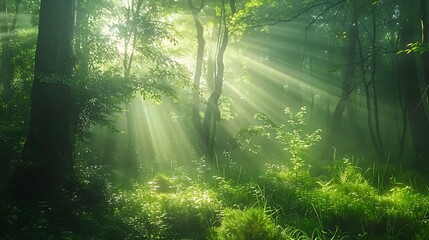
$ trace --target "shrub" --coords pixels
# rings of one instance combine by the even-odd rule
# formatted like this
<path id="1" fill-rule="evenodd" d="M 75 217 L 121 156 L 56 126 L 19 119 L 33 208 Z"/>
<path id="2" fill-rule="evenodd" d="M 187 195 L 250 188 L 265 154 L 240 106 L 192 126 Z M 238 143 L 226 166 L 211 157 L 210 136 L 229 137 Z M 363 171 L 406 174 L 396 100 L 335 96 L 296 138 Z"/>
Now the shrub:
<path id="1" fill-rule="evenodd" d="M 302 107 L 295 115 L 291 112 L 290 108 L 286 108 L 284 111 L 286 118 L 286 122 L 279 125 L 273 122 L 267 114 L 259 113 L 255 114 L 255 119 L 259 120 L 263 125 L 252 126 L 247 129 L 240 130 L 235 136 L 236 142 L 241 149 L 247 149 L 251 152 L 257 153 L 261 147 L 251 141 L 254 137 L 261 136 L 269 138 L 273 135 L 284 151 L 288 152 L 290 156 L 288 164 L 288 171 L 282 171 L 283 175 L 295 184 L 300 184 L 304 180 L 310 178 L 309 171 L 309 165 L 304 163 L 304 155 L 308 153 L 309 149 L 315 145 L 321 138 L 321 129 L 317 129 L 311 133 L 305 133 L 306 122 L 305 124 L 306 107 Z"/>
<path id="2" fill-rule="evenodd" d="M 218 240 L 228 240 L 232 239 L 237 240 L 277 240 L 282 239 L 280 228 L 276 225 L 271 217 L 267 215 L 264 209 L 260 208 L 251 208 L 246 210 L 226 209 L 223 214 L 221 226 L 214 230 L 212 238 Z"/>
<path id="3" fill-rule="evenodd" d="M 217 217 L 220 205 L 212 191 L 198 187 L 194 184 L 189 183 L 185 186 L 177 186 L 183 183 L 176 179 L 170 178 L 164 175 L 157 174 L 154 178 L 150 180 L 147 187 L 138 186 L 134 189 L 130 191 L 117 193 L 112 199 L 112 205 L 115 209 L 115 215 L 123 221 L 132 230 L 127 233 L 127 239 L 184 239 L 188 238 L 195 239 L 206 239 L 208 235 L 208 228 L 213 225 Z"/>
<path id="4" fill-rule="evenodd" d="M 241 208 L 249 207 L 253 205 L 257 200 L 254 194 L 254 186 L 251 184 L 235 184 L 232 180 L 228 180 L 222 177 L 217 177 L 216 175 L 215 179 L 216 183 L 216 191 L 218 198 L 222 201 L 223 205 L 228 207 Z"/>
<path id="5" fill-rule="evenodd" d="M 159 200 L 163 217 L 163 221 L 166 231 L 165 239 L 183 239 L 187 238 L 194 239 L 207 239 L 209 226 L 212 226 L 216 220 L 220 207 L 220 205 L 212 191 L 199 188 L 195 186 L 189 186 L 186 190 L 172 194 L 161 194 Z"/>

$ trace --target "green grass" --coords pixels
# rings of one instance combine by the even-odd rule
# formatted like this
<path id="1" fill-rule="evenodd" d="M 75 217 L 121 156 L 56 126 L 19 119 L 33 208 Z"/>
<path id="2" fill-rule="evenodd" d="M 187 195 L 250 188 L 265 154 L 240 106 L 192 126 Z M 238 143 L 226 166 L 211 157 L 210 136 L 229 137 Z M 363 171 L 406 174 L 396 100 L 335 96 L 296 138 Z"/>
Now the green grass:
<path id="1" fill-rule="evenodd" d="M 1 240 L 20 239 L 114 239 L 201 240 L 205 239 L 220 240 L 300 240 L 315 239 L 319 240 L 348 239 L 408 239 L 429 240 L 429 202 L 428 187 L 421 182 L 398 183 L 396 172 L 387 164 L 380 167 L 374 164 L 365 171 L 362 164 L 348 159 L 336 160 L 332 162 L 308 162 L 302 153 L 319 138 L 311 134 L 304 138 L 298 130 L 292 135 L 277 134 L 277 140 L 284 141 L 286 151 L 294 150 L 291 161 L 282 160 L 274 164 L 267 164 L 261 169 L 255 170 L 253 165 L 234 167 L 229 164 L 212 167 L 202 159 L 193 161 L 187 166 L 176 165 L 161 173 L 143 174 L 126 188 L 115 179 L 126 176 L 125 172 L 113 171 L 109 167 L 91 166 L 84 160 L 77 168 L 77 183 L 75 188 L 65 193 L 64 199 L 53 208 L 41 202 L 34 206 L 20 206 L 6 200 L 0 201 L 0 212 Z M 264 130 L 282 132 L 285 125 L 278 127 L 270 123 Z M 298 128 L 303 125 L 301 115 L 297 115 L 299 124 Z M 400 168 L 400 176 L 407 172 L 405 168 Z M 292 140 L 298 145 L 291 145 L 286 142 Z M 324 171 L 313 171 L 318 167 Z M 297 146 L 304 143 L 307 147 Z"/>
<path id="2" fill-rule="evenodd" d="M 297 174 L 294 169 L 284 165 L 268 165 L 260 176 L 244 176 L 238 183 L 235 178 L 229 179 L 210 172 L 212 177 L 204 179 L 199 176 L 191 177 L 188 170 L 172 174 L 167 173 L 154 175 L 126 190 L 116 187 L 110 183 L 102 168 L 91 167 L 85 168 L 80 176 L 82 184 L 79 199 L 68 202 L 71 211 L 58 221 L 58 210 L 41 207 L 30 218 L 24 208 L 3 201 L 1 207 L 4 227 L 19 226 L 14 231 L 8 230 L 0 239 L 18 239 L 23 236 L 37 236 L 49 239 L 122 239 L 260 239 L 426 239 L 429 235 L 429 196 L 425 193 L 420 193 L 412 187 L 395 182 L 390 189 L 381 189 L 371 183 L 366 171 L 347 160 L 343 160 L 332 164 L 325 176 L 313 176 L 304 168 Z M 20 229 L 26 230 L 29 235 L 16 235 Z M 80 227 L 72 228 L 74 222 Z"/>

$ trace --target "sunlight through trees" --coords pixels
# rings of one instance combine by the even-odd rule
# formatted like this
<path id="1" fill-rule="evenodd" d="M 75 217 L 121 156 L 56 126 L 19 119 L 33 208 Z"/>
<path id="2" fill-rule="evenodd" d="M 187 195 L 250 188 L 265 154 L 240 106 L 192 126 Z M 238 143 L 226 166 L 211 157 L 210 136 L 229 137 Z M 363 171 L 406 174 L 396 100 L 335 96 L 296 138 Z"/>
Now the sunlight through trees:
<path id="1" fill-rule="evenodd" d="M 428 0 L 159 0 L 0 0 L 1 69 L 0 76 L 0 239 L 211 239 L 216 240 L 319 239 L 429 239 L 429 83 Z"/>

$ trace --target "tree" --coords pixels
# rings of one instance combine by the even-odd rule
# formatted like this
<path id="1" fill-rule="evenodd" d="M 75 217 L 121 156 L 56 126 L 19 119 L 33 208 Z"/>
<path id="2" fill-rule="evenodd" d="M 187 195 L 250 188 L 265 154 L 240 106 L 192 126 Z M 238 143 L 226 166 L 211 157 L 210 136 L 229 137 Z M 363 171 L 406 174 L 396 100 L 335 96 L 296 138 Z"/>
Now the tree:
<path id="1" fill-rule="evenodd" d="M 199 7 L 194 6 L 192 0 L 188 0 L 188 4 L 190 9 L 191 9 L 196 29 L 197 33 L 197 39 L 198 45 L 197 52 L 196 67 L 194 75 L 193 83 L 193 87 L 192 108 L 193 106 L 192 113 L 192 120 L 197 132 L 197 136 L 198 140 L 202 140 L 202 135 L 200 111 L 200 84 L 202 72 L 204 53 L 205 44 L 204 35 L 204 29 L 202 25 L 198 15 L 204 5 L 204 0 L 201 0 Z"/>
<path id="2" fill-rule="evenodd" d="M 228 24 L 227 10 L 225 0 L 222 0 L 220 8 L 219 35 L 217 45 L 218 46 L 216 58 L 216 62 L 214 74 L 214 87 L 212 92 L 208 100 L 207 99 L 207 104 L 202 125 L 203 136 L 206 156 L 210 159 L 213 159 L 217 123 L 220 119 L 219 100 L 221 96 L 223 87 L 225 69 L 224 60 L 225 51 L 226 51 L 228 43 L 230 31 Z M 236 4 L 235 0 L 230 0 L 229 5 L 231 12 L 231 18 L 233 18 L 236 12 Z"/>
<path id="3" fill-rule="evenodd" d="M 357 28 L 357 24 L 354 20 L 350 25 L 348 33 L 348 39 L 345 56 L 345 61 L 346 67 L 344 67 L 342 90 L 341 97 L 336 106 L 334 111 L 332 120 L 331 127 L 328 139 L 328 144 L 331 144 L 335 146 L 339 138 L 341 123 L 342 116 L 346 107 L 350 108 L 350 102 L 349 97 L 352 92 L 353 88 L 353 80 L 355 69 L 355 65 L 354 63 L 356 55 L 356 48 L 358 35 Z"/>
<path id="4" fill-rule="evenodd" d="M 207 74 L 206 79 L 208 88 L 211 92 L 207 100 L 206 109 L 205 107 L 203 118 L 200 117 L 200 84 L 203 66 L 205 44 L 204 33 L 204 28 L 199 18 L 199 14 L 203 7 L 205 1 L 201 1 L 197 7 L 192 0 L 188 0 L 188 6 L 191 11 L 196 29 L 198 46 L 197 51 L 196 64 L 193 82 L 192 111 L 192 121 L 198 136 L 200 150 L 207 158 L 213 160 L 217 123 L 220 119 L 219 100 L 222 94 L 225 68 L 224 59 L 225 52 L 227 48 L 230 31 L 229 28 L 230 20 L 236 12 L 236 2 L 233 0 L 229 0 L 229 7 L 230 11 L 227 12 L 226 1 L 224 0 L 220 1 L 219 14 L 216 10 L 213 25 L 212 38 L 217 38 L 217 42 L 209 42 L 216 46 L 209 49 L 209 55 L 207 65 Z"/>
<path id="5" fill-rule="evenodd" d="M 421 89 L 420 88 L 419 76 L 415 52 L 411 52 L 407 54 L 403 52 L 399 57 L 401 77 L 404 97 L 404 102 L 408 119 L 415 156 L 415 163 L 417 167 L 421 169 L 422 166 L 428 166 L 429 154 L 429 149 L 428 145 L 429 141 L 429 122 L 423 105 L 421 99 L 423 98 Z M 419 29 L 420 23 L 419 14 L 419 4 L 415 1 L 402 0 L 400 3 L 400 7 L 401 29 L 399 33 L 400 37 L 400 43 L 402 48 L 406 48 L 408 44 L 413 43 L 419 40 Z"/>
<path id="6" fill-rule="evenodd" d="M 366 57 L 365 59 L 364 54 L 363 44 L 359 32 L 358 32 L 357 36 L 357 40 L 359 52 L 360 64 L 360 68 L 362 75 L 362 82 L 365 93 L 367 110 L 367 119 L 368 127 L 371 139 L 377 154 L 380 161 L 383 156 L 383 145 L 381 137 L 380 128 L 379 110 L 378 103 L 378 98 L 376 86 L 376 75 L 377 63 L 376 56 L 377 58 L 376 48 L 377 30 L 375 12 L 376 4 L 371 5 L 372 19 L 372 35 L 370 35 L 371 40 L 370 47 L 370 53 L 368 53 L 370 61 L 370 64 L 366 64 Z M 370 78 L 367 77 L 367 72 L 370 72 Z"/>
<path id="7" fill-rule="evenodd" d="M 13 196 L 20 200 L 53 200 L 65 183 L 68 177 L 72 175 L 73 169 L 73 153 L 74 145 L 72 136 L 71 83 L 74 60 L 72 48 L 72 43 L 74 32 L 74 0 L 41 0 L 39 30 L 36 50 L 34 78 L 31 96 L 31 109 L 30 124 L 27 138 L 22 152 L 21 161 L 14 171 L 12 178 Z"/>

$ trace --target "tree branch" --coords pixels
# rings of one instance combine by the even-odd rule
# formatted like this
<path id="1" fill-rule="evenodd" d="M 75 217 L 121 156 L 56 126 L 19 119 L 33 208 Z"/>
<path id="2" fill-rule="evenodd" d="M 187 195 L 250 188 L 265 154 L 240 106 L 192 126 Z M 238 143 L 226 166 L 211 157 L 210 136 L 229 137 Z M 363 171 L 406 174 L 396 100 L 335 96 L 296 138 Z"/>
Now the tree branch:
<path id="1" fill-rule="evenodd" d="M 327 0 L 322 2 L 312 4 L 312 5 L 305 8 L 295 15 L 289 18 L 267 18 L 257 19 L 253 22 L 257 23 L 255 24 L 244 27 L 244 29 L 255 28 L 259 28 L 261 27 L 277 25 L 277 24 L 291 22 L 295 20 L 299 17 L 311 10 L 317 7 L 319 7 L 325 5 L 331 5 L 326 9 L 313 20 L 311 22 L 305 29 L 307 29 L 318 20 L 321 16 L 334 7 L 339 5 L 348 0 L 339 0 L 338 2 L 332 3 L 331 1 Z"/>

